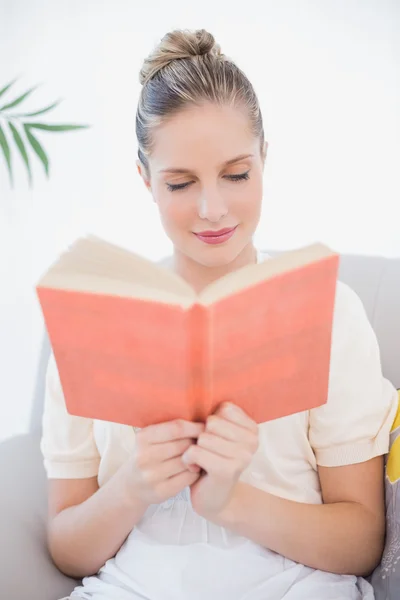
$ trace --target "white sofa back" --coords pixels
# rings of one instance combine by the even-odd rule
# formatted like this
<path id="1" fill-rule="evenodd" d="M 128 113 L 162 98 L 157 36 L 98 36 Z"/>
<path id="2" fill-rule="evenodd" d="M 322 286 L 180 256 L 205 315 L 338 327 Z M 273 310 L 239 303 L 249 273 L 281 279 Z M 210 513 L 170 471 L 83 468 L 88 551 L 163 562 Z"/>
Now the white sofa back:
<path id="1" fill-rule="evenodd" d="M 400 388 L 400 259 L 392 259 L 381 257 L 365 257 L 346 255 L 341 258 L 339 274 L 339 279 L 351 286 L 363 302 L 372 325 L 377 336 L 381 352 L 382 367 L 384 375 L 394 384 L 396 388 Z"/>

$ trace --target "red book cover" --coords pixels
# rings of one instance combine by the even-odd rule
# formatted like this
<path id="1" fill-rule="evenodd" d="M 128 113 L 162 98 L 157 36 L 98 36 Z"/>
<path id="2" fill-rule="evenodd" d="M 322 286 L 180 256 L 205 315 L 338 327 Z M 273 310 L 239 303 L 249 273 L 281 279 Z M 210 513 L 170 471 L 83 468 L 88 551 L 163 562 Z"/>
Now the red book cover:
<path id="1" fill-rule="evenodd" d="M 68 411 L 75 415 L 141 427 L 177 418 L 204 420 L 223 401 L 230 401 L 239 405 L 258 423 L 317 407 L 327 402 L 332 325 L 339 255 L 333 254 L 324 258 L 277 274 L 252 284 L 207 304 L 201 304 L 201 297 L 185 307 L 162 301 L 55 287 L 43 283 L 37 286 L 37 292 L 57 365 Z"/>

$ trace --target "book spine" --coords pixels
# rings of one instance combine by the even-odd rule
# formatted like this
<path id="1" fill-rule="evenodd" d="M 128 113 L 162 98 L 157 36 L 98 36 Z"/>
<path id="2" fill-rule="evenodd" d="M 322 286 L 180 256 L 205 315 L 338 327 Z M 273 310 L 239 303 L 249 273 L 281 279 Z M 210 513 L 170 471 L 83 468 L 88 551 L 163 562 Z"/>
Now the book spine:
<path id="1" fill-rule="evenodd" d="M 189 312 L 190 323 L 188 328 L 189 334 L 189 372 L 190 382 L 189 386 L 190 392 L 190 401 L 194 420 L 199 421 L 205 421 L 208 414 L 209 402 L 209 392 L 207 383 L 208 379 L 207 374 L 207 323 L 207 311 L 206 307 L 196 303 L 191 308 Z"/>

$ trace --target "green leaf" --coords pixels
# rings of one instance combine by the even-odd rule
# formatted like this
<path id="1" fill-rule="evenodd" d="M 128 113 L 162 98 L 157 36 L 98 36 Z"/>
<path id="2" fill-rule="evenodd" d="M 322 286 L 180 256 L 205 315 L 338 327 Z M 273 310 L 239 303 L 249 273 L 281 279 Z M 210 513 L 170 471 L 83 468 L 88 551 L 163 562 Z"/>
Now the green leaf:
<path id="1" fill-rule="evenodd" d="M 20 152 L 26 166 L 28 173 L 29 183 L 30 187 L 32 183 L 32 176 L 29 159 L 28 155 L 26 151 L 24 143 L 18 131 L 13 124 L 10 122 L 8 123 L 12 133 L 14 139 Z"/>
<path id="2" fill-rule="evenodd" d="M 39 86 L 35 86 L 19 97 L 10 103 L 7 104 L 1 107 L 0 106 L 0 111 L 2 111 L 13 107 L 19 104 L 37 88 Z"/>
<path id="3" fill-rule="evenodd" d="M 27 113 L 22 113 L 14 114 L 13 117 L 30 117 L 35 116 L 46 113 L 47 112 L 51 110 L 60 104 L 61 100 L 60 100 L 45 108 L 35 112 Z"/>
<path id="4" fill-rule="evenodd" d="M 15 79 L 12 81 L 0 90 L 0 97 L 7 92 L 10 87 L 18 80 L 16 79 Z"/>
<path id="5" fill-rule="evenodd" d="M 11 155 L 10 148 L 1 125 L 0 126 L 0 145 L 3 151 L 7 165 L 10 179 L 11 186 L 13 186 L 13 175 L 12 170 Z"/>
<path id="6" fill-rule="evenodd" d="M 29 123 L 29 127 L 32 128 L 55 132 L 68 131 L 87 128 L 91 126 L 87 125 L 50 125 L 38 123 Z"/>
<path id="7" fill-rule="evenodd" d="M 39 142 L 32 133 L 29 128 L 29 124 L 24 124 L 24 128 L 26 136 L 32 147 L 34 151 L 42 162 L 47 177 L 49 177 L 49 160 L 46 153 L 43 148 Z"/>

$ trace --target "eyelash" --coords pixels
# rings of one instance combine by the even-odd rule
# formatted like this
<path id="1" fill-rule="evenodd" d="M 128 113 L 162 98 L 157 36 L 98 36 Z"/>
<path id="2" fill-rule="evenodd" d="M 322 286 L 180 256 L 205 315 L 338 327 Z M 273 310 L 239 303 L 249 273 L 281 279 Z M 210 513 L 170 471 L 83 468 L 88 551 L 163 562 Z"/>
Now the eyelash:
<path id="1" fill-rule="evenodd" d="M 239 174 L 235 174 L 231 175 L 225 177 L 231 181 L 235 182 L 239 182 L 250 179 L 249 178 L 249 171 L 247 171 L 247 172 Z M 182 190 L 188 187 L 193 182 L 185 182 L 187 183 L 177 184 L 168 184 L 167 182 L 167 187 L 169 191 L 173 192 L 174 191 Z"/>

